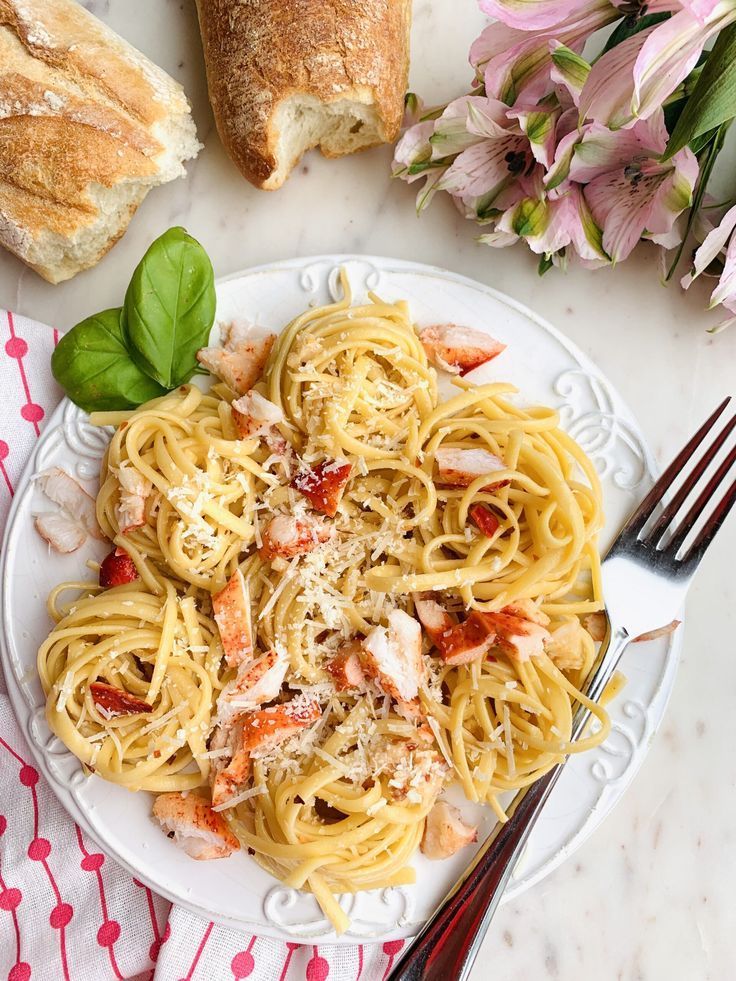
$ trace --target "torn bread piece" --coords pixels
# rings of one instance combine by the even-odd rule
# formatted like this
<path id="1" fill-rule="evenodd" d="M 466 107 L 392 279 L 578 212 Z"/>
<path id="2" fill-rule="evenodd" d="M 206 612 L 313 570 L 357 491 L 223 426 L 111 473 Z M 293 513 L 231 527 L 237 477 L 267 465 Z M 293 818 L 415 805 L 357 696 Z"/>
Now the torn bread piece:
<path id="1" fill-rule="evenodd" d="M 318 146 L 326 157 L 334 157 L 395 140 L 401 127 L 408 76 L 411 0 L 370 0 L 333 4 L 319 0 L 242 2 L 238 0 L 197 0 L 210 99 L 222 144 L 237 167 L 255 186 L 272 191 L 282 185 L 305 150 Z"/>
<path id="2" fill-rule="evenodd" d="M 59 283 L 96 264 L 124 233 L 134 213 L 151 188 L 185 175 L 183 162 L 196 156 L 201 147 L 182 86 L 74 0 L 0 0 L 0 243 L 50 283 Z"/>

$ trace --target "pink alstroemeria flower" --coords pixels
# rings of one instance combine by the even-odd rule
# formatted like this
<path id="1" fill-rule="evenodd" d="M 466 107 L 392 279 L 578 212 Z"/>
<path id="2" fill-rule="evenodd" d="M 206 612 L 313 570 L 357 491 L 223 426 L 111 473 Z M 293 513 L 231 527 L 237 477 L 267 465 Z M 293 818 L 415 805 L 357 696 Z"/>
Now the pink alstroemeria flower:
<path id="1" fill-rule="evenodd" d="M 718 226 L 711 230 L 695 253 L 692 272 L 687 274 L 680 282 L 685 290 L 725 249 L 724 264 L 718 285 L 711 294 L 710 309 L 720 304 L 732 313 L 736 314 L 736 236 L 733 232 L 736 227 L 736 206 L 734 206 L 724 216 Z M 716 331 L 734 322 L 734 318 L 729 318 L 712 330 Z"/>
<path id="2" fill-rule="evenodd" d="M 547 188 L 552 189 L 568 178 L 580 183 L 586 183 L 605 172 L 623 167 L 630 163 L 658 157 L 664 152 L 668 137 L 662 111 L 645 120 L 639 120 L 632 128 L 624 130 L 611 130 L 597 122 L 588 123 L 579 129 L 573 129 L 559 140 L 554 160 L 545 178 Z"/>
<path id="3" fill-rule="evenodd" d="M 614 263 L 627 257 L 642 236 L 671 248 L 677 239 L 676 219 L 690 204 L 698 170 L 697 159 L 689 149 L 682 150 L 666 163 L 659 161 L 668 139 L 662 109 L 647 120 L 639 120 L 629 129 L 613 131 L 598 123 L 590 123 L 562 138 L 558 144 L 555 160 L 544 180 L 548 191 L 569 182 L 581 184 L 593 218 L 602 231 L 602 248 Z"/>
<path id="4" fill-rule="evenodd" d="M 603 230 L 602 245 L 614 264 L 628 257 L 640 239 L 644 237 L 671 247 L 673 226 L 677 218 L 691 203 L 693 190 L 699 171 L 697 160 L 689 148 L 681 151 L 665 164 L 649 159 L 631 163 L 622 168 L 612 170 L 597 177 L 584 186 L 584 194 L 594 219 Z"/>
<path id="5" fill-rule="evenodd" d="M 426 182 L 417 199 L 418 212 L 427 206 L 436 191 L 443 190 L 451 194 L 464 214 L 485 221 L 499 196 L 503 195 L 506 207 L 510 203 L 508 191 L 518 178 L 532 170 L 535 163 L 529 140 L 524 134 L 517 121 L 507 116 L 508 107 L 497 101 L 480 96 L 463 96 L 448 105 L 437 119 L 423 121 L 409 128 L 396 147 L 392 174 L 411 182 L 425 176 Z"/>
<path id="6" fill-rule="evenodd" d="M 435 124 L 435 132 L 429 141 L 440 160 L 453 153 L 458 154 L 436 183 L 436 189 L 448 191 L 463 207 L 482 219 L 494 205 L 498 196 L 519 178 L 528 173 L 535 165 L 529 142 L 516 121 L 507 115 L 507 107 L 497 100 L 476 96 L 468 96 L 451 103 Z"/>
<path id="7" fill-rule="evenodd" d="M 628 38 L 607 52 L 593 65 L 580 97 L 581 119 L 594 119 L 614 129 L 633 125 L 637 118 L 646 118 L 657 110 L 694 68 L 707 41 L 725 27 L 736 20 L 736 1 L 726 0 L 687 3 L 683 2 L 683 7 L 670 18 Z"/>
<path id="8" fill-rule="evenodd" d="M 489 25 L 470 48 L 470 62 L 484 81 L 486 95 L 512 106 L 522 101 L 527 105 L 537 102 L 554 90 L 555 80 L 549 77 L 553 63 L 551 45 L 556 42 L 579 54 L 591 34 L 619 18 L 621 13 L 607 0 L 589 0 L 572 11 L 571 15 L 548 30 L 530 34 L 529 29 L 521 30 L 497 24 Z"/>

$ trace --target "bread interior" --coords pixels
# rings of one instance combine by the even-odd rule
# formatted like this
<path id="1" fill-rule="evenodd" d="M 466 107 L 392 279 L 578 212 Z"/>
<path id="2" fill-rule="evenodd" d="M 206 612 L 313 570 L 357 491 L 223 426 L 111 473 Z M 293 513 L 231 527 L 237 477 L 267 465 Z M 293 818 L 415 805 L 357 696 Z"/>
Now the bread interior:
<path id="1" fill-rule="evenodd" d="M 276 169 L 262 187 L 272 189 L 280 187 L 293 167 L 305 151 L 318 146 L 326 157 L 341 156 L 385 141 L 376 105 L 353 98 L 344 98 L 325 103 L 313 96 L 304 94 L 294 94 L 282 100 L 274 115 Z M 370 99 L 370 94 L 366 92 L 366 100 Z"/>

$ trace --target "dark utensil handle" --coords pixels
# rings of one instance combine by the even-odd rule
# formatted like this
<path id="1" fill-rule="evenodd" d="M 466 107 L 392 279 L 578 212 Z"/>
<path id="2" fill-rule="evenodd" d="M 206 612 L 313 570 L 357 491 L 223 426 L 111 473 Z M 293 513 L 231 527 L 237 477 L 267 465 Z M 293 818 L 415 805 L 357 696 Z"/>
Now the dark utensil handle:
<path id="1" fill-rule="evenodd" d="M 509 821 L 496 826 L 484 843 L 471 864 L 415 939 L 403 952 L 385 981 L 465 981 L 492 917 L 534 825 L 552 789 L 562 773 L 567 757 L 528 788 L 519 792 L 508 809 Z M 624 630 L 614 630 L 609 626 L 598 660 L 583 690 L 594 701 L 599 699 L 619 660 L 629 638 Z M 575 715 L 571 736 L 572 740 L 578 739 L 591 713 L 581 705 Z"/>
<path id="2" fill-rule="evenodd" d="M 450 893 L 443 904 L 396 963 L 387 981 L 459 981 L 470 968 L 490 921 L 538 815 L 563 767 L 559 764 L 537 781 L 525 793 L 517 795 L 510 809 L 513 813 L 507 823 L 498 826 L 483 846 L 472 864 Z"/>

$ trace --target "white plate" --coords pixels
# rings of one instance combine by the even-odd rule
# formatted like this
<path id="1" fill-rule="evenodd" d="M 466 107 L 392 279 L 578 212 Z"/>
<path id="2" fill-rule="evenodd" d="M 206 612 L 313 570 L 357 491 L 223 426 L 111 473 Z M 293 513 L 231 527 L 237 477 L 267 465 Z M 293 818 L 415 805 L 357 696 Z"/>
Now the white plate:
<path id="1" fill-rule="evenodd" d="M 94 489 L 106 435 L 88 424 L 85 414 L 65 400 L 48 422 L 15 497 L 3 548 L 2 581 L 3 653 L 9 690 L 15 711 L 41 769 L 69 813 L 101 847 L 145 883 L 174 902 L 221 923 L 284 939 L 335 938 L 313 898 L 280 885 L 245 854 L 197 865 L 164 836 L 150 818 L 151 797 L 144 793 L 135 795 L 95 777 L 85 778 L 77 761 L 48 730 L 35 665 L 36 650 L 50 627 L 44 604 L 48 589 L 63 579 L 83 577 L 85 560 L 106 550 L 97 542 L 68 557 L 51 553 L 32 527 L 32 513 L 43 504 L 31 480 L 32 474 L 53 464 L 65 467 Z M 243 272 L 218 284 L 218 320 L 238 315 L 278 330 L 309 304 L 324 304 L 335 291 L 339 266 L 345 264 L 357 299 L 373 289 L 387 300 L 407 299 L 418 324 L 448 321 L 486 328 L 509 346 L 507 352 L 482 371 L 518 384 L 526 401 L 558 406 L 564 427 L 577 438 L 598 466 L 603 483 L 608 521 L 603 547 L 652 481 L 654 463 L 631 413 L 599 371 L 572 343 L 521 305 L 483 285 L 439 269 L 393 259 L 333 256 L 291 260 Z M 604 746 L 571 761 L 535 829 L 505 898 L 515 897 L 549 873 L 598 826 L 631 781 L 662 718 L 676 670 L 677 644 L 661 640 L 632 649 L 622 664 L 629 683 L 612 708 L 614 729 Z M 470 857 L 467 850 L 439 865 L 416 855 L 417 885 L 343 897 L 353 925 L 339 942 L 350 943 L 359 938 L 394 938 L 413 935 Z M 492 822 L 490 812 L 481 810 L 481 838 Z"/>

